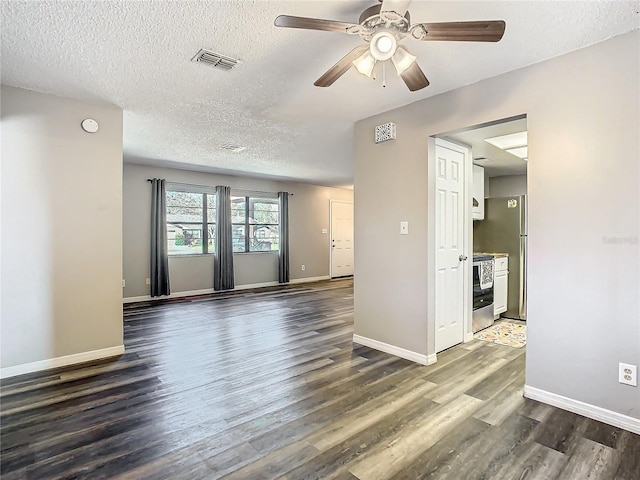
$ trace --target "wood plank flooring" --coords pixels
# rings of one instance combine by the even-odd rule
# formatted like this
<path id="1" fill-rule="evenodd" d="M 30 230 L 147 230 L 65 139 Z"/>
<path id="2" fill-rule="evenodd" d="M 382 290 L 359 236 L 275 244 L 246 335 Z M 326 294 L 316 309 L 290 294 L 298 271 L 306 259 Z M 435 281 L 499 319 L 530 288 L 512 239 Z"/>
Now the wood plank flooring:
<path id="1" fill-rule="evenodd" d="M 353 288 L 350 279 L 158 303 L 125 305 L 124 320 L 126 353 L 121 358 L 7 379 L 1 383 L 1 473 L 3 479 L 113 478 L 118 479 L 339 479 L 344 480 L 413 479 L 589 479 L 640 480 L 640 436 L 521 397 L 524 380 L 524 351 L 477 340 L 440 353 L 436 364 L 424 367 L 353 343 Z"/>

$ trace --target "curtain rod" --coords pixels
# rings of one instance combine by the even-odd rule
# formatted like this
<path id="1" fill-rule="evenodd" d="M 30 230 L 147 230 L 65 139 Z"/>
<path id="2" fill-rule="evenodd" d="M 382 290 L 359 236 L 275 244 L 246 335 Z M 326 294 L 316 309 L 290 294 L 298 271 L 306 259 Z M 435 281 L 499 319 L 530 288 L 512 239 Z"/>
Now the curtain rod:
<path id="1" fill-rule="evenodd" d="M 212 188 L 212 186 L 208 186 L 196 184 L 192 184 L 176 182 L 167 182 L 178 185 L 183 185 L 196 187 L 207 188 Z M 239 188 L 235 190 L 237 190 L 258 193 L 266 194 L 270 194 L 279 193 L 277 192 L 272 192 L 260 191 L 249 189 L 245 189 Z M 152 182 L 154 180 L 149 178 L 145 180 L 148 182 Z M 294 194 L 292 193 L 288 193 L 289 196 L 294 196 Z M 234 190 L 234 188 L 231 189 Z"/>

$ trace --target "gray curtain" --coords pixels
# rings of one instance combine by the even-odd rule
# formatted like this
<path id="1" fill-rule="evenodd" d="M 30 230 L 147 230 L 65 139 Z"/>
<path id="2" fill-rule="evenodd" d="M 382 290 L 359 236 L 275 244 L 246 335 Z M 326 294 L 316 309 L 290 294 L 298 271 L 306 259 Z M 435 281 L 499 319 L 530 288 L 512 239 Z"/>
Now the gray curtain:
<path id="1" fill-rule="evenodd" d="M 168 259 L 167 231 L 166 224 L 166 206 L 165 179 L 151 179 L 152 186 L 151 217 L 150 274 L 150 293 L 152 297 L 166 295 L 170 294 Z"/>
<path id="2" fill-rule="evenodd" d="M 288 205 L 288 200 L 289 194 L 286 192 L 278 192 L 280 217 L 279 233 L 280 237 L 279 266 L 279 283 L 286 283 L 290 281 L 289 248 L 289 228 Z"/>
<path id="3" fill-rule="evenodd" d="M 229 290 L 234 288 L 233 248 L 232 241 L 231 206 L 231 189 L 227 186 L 216 186 L 216 226 L 217 230 L 216 249 L 216 253 L 214 263 L 214 290 Z"/>

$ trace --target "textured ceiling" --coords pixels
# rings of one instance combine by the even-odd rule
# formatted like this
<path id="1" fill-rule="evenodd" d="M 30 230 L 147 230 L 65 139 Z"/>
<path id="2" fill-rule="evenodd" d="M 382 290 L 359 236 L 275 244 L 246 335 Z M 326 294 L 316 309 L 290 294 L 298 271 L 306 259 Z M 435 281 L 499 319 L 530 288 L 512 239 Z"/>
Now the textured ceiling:
<path id="1" fill-rule="evenodd" d="M 389 75 L 387 89 L 351 70 L 329 88 L 314 88 L 313 82 L 348 51 L 361 42 L 359 38 L 338 33 L 275 28 L 273 22 L 278 13 L 357 22 L 360 12 L 376 0 L 328 1 L 53 1 L 2 1 L 2 83 L 68 97 L 112 103 L 124 109 L 124 161 L 242 174 L 277 177 L 330 185 L 352 183 L 353 121 L 449 90 L 556 56 L 634 29 L 638 27 L 638 1 L 470 1 L 413 1 L 410 10 L 413 22 L 504 19 L 508 26 L 502 42 L 495 44 L 442 42 L 420 42 L 408 39 L 404 42 L 416 56 L 432 85 L 412 94 L 395 75 Z M 228 72 L 189 62 L 201 47 L 243 60 L 242 66 Z M 243 153 L 232 153 L 219 148 L 225 142 L 248 147 Z"/>

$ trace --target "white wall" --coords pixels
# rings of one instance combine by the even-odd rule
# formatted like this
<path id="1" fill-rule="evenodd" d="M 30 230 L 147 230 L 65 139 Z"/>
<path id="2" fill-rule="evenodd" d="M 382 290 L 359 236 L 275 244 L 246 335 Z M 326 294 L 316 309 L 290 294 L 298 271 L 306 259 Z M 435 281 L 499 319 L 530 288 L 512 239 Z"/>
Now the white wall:
<path id="1" fill-rule="evenodd" d="M 527 195 L 527 174 L 521 175 L 510 175 L 494 177 L 489 178 L 489 188 L 485 190 L 485 198 L 500 197 L 518 195 Z"/>
<path id="2" fill-rule="evenodd" d="M 2 287 L 1 350 L 0 363 L 3 369 L 59 357 L 123 345 L 121 290 L 122 217 L 121 212 L 122 182 L 122 110 L 114 107 L 77 101 L 2 85 L 1 127 L 2 139 Z M 79 124 L 87 117 L 97 119 L 101 129 L 95 134 L 84 133 Z"/>
<path id="3" fill-rule="evenodd" d="M 295 194 L 289 198 L 290 247 L 291 280 L 329 276 L 329 235 L 321 233 L 323 228 L 329 230 L 329 205 L 331 199 L 353 201 L 353 190 L 259 179 L 130 164 L 124 164 L 123 226 L 123 266 L 126 283 L 123 296 L 127 299 L 149 295 L 149 287 L 144 283 L 149 275 L 149 248 L 150 186 L 146 178 L 163 178 L 171 182 L 210 186 L 227 185 L 237 189 L 270 192 L 286 191 Z M 213 289 L 213 255 L 208 255 L 170 257 L 169 261 L 171 293 Z M 234 270 L 236 287 L 246 285 L 277 282 L 278 277 L 277 253 L 245 253 L 234 255 Z M 303 263 L 306 268 L 301 270 Z"/>
<path id="4" fill-rule="evenodd" d="M 426 174 L 434 158 L 427 153 L 429 136 L 527 113 L 529 148 L 528 180 L 529 238 L 527 385 L 637 419 L 640 415 L 640 389 L 618 384 L 618 362 L 640 365 L 640 161 L 640 74 L 640 33 L 636 31 L 578 51 L 402 107 L 358 122 L 355 127 L 355 333 L 424 355 L 435 353 L 432 266 L 427 258 L 435 236 L 428 219 L 433 217 L 434 182 Z M 375 146 L 371 137 L 375 126 L 390 121 L 397 123 L 397 140 Z M 398 235 L 399 220 L 410 220 L 410 236 Z M 377 226 L 376 235 L 367 235 L 373 225 Z M 380 202 L 380 191 L 391 192 Z"/>

